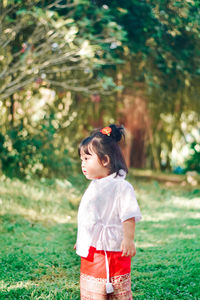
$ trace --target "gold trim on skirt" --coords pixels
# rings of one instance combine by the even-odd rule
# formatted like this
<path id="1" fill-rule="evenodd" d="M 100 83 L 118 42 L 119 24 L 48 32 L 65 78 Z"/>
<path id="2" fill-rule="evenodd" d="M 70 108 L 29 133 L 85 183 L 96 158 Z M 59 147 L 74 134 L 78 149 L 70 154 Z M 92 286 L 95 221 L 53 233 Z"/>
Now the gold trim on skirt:
<path id="1" fill-rule="evenodd" d="M 130 273 L 124 275 L 120 275 L 112 277 L 111 276 L 111 281 L 114 288 L 114 292 L 110 294 L 106 294 L 106 279 L 102 278 L 97 278 L 81 273 L 80 278 L 80 286 L 81 300 L 131 300 L 133 299 L 131 289 L 131 278 Z"/>

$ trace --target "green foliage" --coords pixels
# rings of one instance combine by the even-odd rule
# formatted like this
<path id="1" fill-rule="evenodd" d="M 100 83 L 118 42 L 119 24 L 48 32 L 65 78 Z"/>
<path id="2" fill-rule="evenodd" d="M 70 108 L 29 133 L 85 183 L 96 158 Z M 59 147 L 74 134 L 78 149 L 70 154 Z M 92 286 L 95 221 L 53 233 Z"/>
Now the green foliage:
<path id="1" fill-rule="evenodd" d="M 12 177 L 29 178 L 33 176 L 38 177 L 52 177 L 54 176 L 58 178 L 67 176 L 69 174 L 76 168 L 76 164 L 69 158 L 68 150 L 58 151 L 54 143 L 55 128 L 52 125 L 51 120 L 49 120 L 48 125 L 42 125 L 39 134 L 32 134 L 22 127 L 15 128 L 7 132 L 5 136 L 0 135 L 0 154 L 2 170 L 6 175 Z"/>
<path id="2" fill-rule="evenodd" d="M 109 52 L 110 46 L 113 42 L 118 46 L 125 37 L 125 33 L 116 22 L 110 22 L 112 17 L 102 9 L 99 9 L 89 1 L 74 1 L 64 4 L 60 1 L 53 3 L 49 1 L 13 1 L 4 1 L 0 6 L 2 16 L 1 21 L 2 33 L 0 40 L 0 81 L 1 87 L 0 92 L 1 96 L 0 105 L 0 120 L 2 139 L 1 143 L 2 147 L 0 157 L 2 170 L 6 175 L 23 177 L 36 176 L 52 177 L 53 176 L 62 177 L 77 168 L 74 162 L 77 145 L 81 138 L 83 128 L 92 128 L 88 120 L 96 109 L 90 98 L 93 93 L 111 93 L 118 89 L 112 77 L 106 75 L 103 70 L 111 64 L 122 62 L 118 56 L 113 55 L 115 51 Z M 107 105 L 105 97 L 100 104 L 100 111 L 95 114 L 94 119 L 100 118 L 100 114 Z M 110 111 L 105 117 L 112 118 L 111 111 L 115 104 L 113 98 L 108 104 Z"/>
<path id="3" fill-rule="evenodd" d="M 190 146 L 190 153 L 191 153 L 188 159 L 185 161 L 186 171 L 196 171 L 200 173 L 200 147 L 199 143 L 195 142 L 193 142 Z"/>
<path id="4" fill-rule="evenodd" d="M 117 63 L 107 50 L 109 49 L 111 43 L 120 43 L 124 35 L 123 30 L 114 22 L 109 22 L 108 17 L 98 10 L 95 10 L 88 0 L 85 4 L 74 1 L 70 4 L 62 5 L 59 9 L 59 3 L 52 4 L 47 1 L 42 3 L 36 0 L 34 1 L 20 1 L 16 6 L 14 1 L 0 6 L 3 16 L 1 20 L 2 34 L 0 42 L 1 48 L 0 53 L 1 57 L 0 62 L 2 69 L 1 77 L 0 78 L 2 86 L 0 91 L 1 95 L 1 99 L 6 99 L 23 88 L 31 87 L 34 83 L 39 81 L 49 87 L 56 89 L 62 89 L 90 94 L 96 91 L 102 91 L 106 88 L 101 86 L 105 80 L 98 78 L 94 75 L 94 69 L 101 69 L 106 63 Z M 108 23 L 109 25 L 109 30 L 105 30 Z M 84 30 L 89 27 L 91 31 Z"/>

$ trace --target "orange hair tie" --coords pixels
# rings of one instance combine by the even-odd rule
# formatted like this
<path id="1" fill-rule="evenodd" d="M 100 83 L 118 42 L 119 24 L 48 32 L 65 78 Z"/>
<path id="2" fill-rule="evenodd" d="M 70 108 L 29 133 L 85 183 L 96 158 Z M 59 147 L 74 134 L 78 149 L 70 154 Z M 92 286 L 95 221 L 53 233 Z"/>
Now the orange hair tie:
<path id="1" fill-rule="evenodd" d="M 110 127 L 106 127 L 100 130 L 101 133 L 106 135 L 109 136 L 111 135 L 109 134 L 113 131 L 112 130 Z"/>

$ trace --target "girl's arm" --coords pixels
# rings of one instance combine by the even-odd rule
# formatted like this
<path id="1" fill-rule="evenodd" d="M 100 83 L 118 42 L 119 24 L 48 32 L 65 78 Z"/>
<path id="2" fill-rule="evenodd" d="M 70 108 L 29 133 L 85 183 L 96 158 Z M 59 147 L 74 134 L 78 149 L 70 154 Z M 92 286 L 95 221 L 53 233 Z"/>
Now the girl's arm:
<path id="1" fill-rule="evenodd" d="M 135 227 L 135 218 L 130 218 L 122 223 L 123 225 L 123 234 L 124 236 L 121 245 L 122 256 L 135 256 L 136 254 L 136 249 L 134 241 Z"/>

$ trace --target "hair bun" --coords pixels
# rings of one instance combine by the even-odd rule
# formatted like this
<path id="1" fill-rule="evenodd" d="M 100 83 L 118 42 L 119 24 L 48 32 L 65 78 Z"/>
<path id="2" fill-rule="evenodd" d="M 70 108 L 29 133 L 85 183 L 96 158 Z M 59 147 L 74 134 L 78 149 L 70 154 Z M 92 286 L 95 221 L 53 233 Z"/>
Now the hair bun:
<path id="1" fill-rule="evenodd" d="M 121 140 L 122 136 L 126 135 L 124 133 L 124 127 L 122 126 L 116 126 L 115 124 L 111 124 L 111 125 L 108 126 L 112 129 L 112 131 L 110 135 L 116 142 L 119 142 Z"/>

